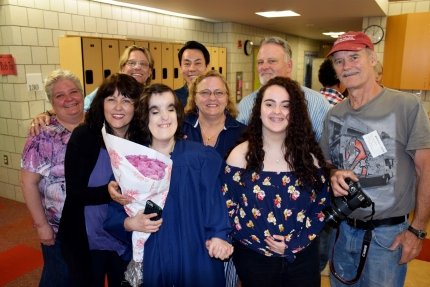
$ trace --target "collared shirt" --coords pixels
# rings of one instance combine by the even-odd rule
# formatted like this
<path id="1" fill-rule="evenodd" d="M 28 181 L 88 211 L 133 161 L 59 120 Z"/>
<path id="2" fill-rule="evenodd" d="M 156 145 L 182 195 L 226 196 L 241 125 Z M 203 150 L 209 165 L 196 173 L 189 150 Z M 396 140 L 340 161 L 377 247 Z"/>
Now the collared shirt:
<path id="1" fill-rule="evenodd" d="M 329 88 L 321 88 L 320 91 L 321 94 L 324 95 L 331 105 L 332 106 L 333 106 L 340 102 L 345 98 L 344 95 L 335 89 Z"/>
<path id="2" fill-rule="evenodd" d="M 319 93 L 306 87 L 302 86 L 302 89 L 304 93 L 307 104 L 308 110 L 312 124 L 315 135 L 317 141 L 319 141 L 321 137 L 323 126 L 324 121 L 328 111 L 331 107 L 328 101 Z M 244 124 L 248 124 L 258 91 L 258 90 L 252 93 L 241 100 L 238 105 L 239 114 L 236 120 Z"/>
<path id="3" fill-rule="evenodd" d="M 226 114 L 226 117 L 223 130 L 219 134 L 217 141 L 214 147 L 222 157 L 226 156 L 229 151 L 234 148 L 246 127 L 246 126 L 236 120 L 228 114 Z M 188 140 L 194 141 L 202 143 L 203 140 L 198 119 L 198 116 L 194 114 L 190 114 L 185 118 L 183 126 L 183 132 Z"/>

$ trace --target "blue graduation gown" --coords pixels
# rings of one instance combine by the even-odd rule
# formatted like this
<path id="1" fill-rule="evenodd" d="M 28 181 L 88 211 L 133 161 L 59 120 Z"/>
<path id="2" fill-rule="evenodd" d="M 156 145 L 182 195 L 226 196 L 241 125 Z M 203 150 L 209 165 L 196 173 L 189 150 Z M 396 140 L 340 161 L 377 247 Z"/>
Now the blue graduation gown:
<path id="1" fill-rule="evenodd" d="M 225 286 L 224 266 L 221 260 L 211 258 L 205 246 L 205 241 L 213 237 L 229 240 L 227 236 L 231 230 L 228 218 L 227 210 L 222 194 L 218 175 L 222 164 L 222 160 L 216 151 L 199 143 L 181 140 L 176 143 L 172 156 L 173 164 L 169 191 L 163 211 L 163 222 L 158 232 L 152 234 L 145 243 L 143 271 L 144 287 L 163 286 L 187 287 L 200 286 Z M 117 219 L 117 228 L 109 228 L 110 232 L 117 233 L 118 237 L 125 236 L 122 226 L 125 211 L 116 209 L 122 215 L 113 215 L 111 219 Z"/>

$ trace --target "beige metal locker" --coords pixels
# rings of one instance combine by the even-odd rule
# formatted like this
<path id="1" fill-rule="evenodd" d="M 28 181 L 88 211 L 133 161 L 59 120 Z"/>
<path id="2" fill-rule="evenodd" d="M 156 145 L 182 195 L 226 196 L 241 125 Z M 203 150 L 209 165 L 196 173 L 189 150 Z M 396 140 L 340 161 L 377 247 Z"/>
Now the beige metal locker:
<path id="1" fill-rule="evenodd" d="M 218 56 L 219 52 L 218 51 L 218 47 L 207 47 L 208 50 L 210 54 L 210 60 L 209 69 L 212 70 L 218 70 L 219 62 Z"/>
<path id="2" fill-rule="evenodd" d="M 102 53 L 103 73 L 103 77 L 105 78 L 114 73 L 120 72 L 119 71 L 119 61 L 120 53 L 118 44 L 118 40 L 114 39 L 102 39 Z"/>
<path id="3" fill-rule="evenodd" d="M 83 63 L 84 65 L 84 79 L 85 93 L 88 94 L 94 90 L 101 84 L 103 80 L 102 69 L 102 60 L 101 39 L 93 38 L 82 38 Z"/>
<path id="4" fill-rule="evenodd" d="M 176 89 L 181 88 L 184 84 L 184 82 L 180 67 L 179 59 L 178 58 L 178 54 L 180 50 L 183 46 L 182 44 L 174 44 L 173 47 L 173 88 Z"/>
<path id="5" fill-rule="evenodd" d="M 149 42 L 147 41 L 136 41 L 138 40 L 134 41 L 134 44 L 140 47 L 143 47 L 148 49 L 149 47 Z"/>
<path id="6" fill-rule="evenodd" d="M 162 67 L 162 47 L 161 43 L 157 42 L 150 42 L 149 44 L 149 48 L 152 56 L 154 60 L 154 66 L 152 74 L 152 83 L 162 83 L 161 71 Z"/>
<path id="7" fill-rule="evenodd" d="M 69 70 L 77 76 L 82 84 L 83 86 L 84 80 L 83 64 L 82 49 L 82 42 L 80 37 L 60 37 L 59 40 L 59 46 L 60 64 L 60 68 Z"/>
<path id="8" fill-rule="evenodd" d="M 121 55 L 125 49 L 132 45 L 134 45 L 134 41 L 132 40 L 119 40 L 119 50 Z"/>
<path id="9" fill-rule="evenodd" d="M 224 76 L 225 77 L 226 77 L 227 57 L 227 53 L 226 48 L 223 47 L 219 47 L 218 50 L 218 72 Z"/>
<path id="10" fill-rule="evenodd" d="M 162 83 L 169 86 L 169 87 L 173 88 L 173 69 L 174 71 L 173 64 L 173 44 L 169 43 L 162 43 L 162 57 L 161 61 L 162 65 L 162 69 L 161 73 L 162 79 Z"/>

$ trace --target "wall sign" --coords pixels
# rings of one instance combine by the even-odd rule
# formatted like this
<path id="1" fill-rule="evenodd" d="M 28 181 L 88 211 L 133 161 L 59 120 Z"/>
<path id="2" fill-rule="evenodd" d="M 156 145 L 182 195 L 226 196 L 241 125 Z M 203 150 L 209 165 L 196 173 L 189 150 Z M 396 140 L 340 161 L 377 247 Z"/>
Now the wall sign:
<path id="1" fill-rule="evenodd" d="M 33 91 L 42 91 L 43 85 L 42 74 L 38 73 L 28 73 L 30 74 L 26 74 L 27 80 L 27 87 L 28 91 L 32 92 Z"/>
<path id="2" fill-rule="evenodd" d="M 10 54 L 0 54 L 0 75 L 17 75 L 17 72 L 15 62 L 13 56 Z"/>

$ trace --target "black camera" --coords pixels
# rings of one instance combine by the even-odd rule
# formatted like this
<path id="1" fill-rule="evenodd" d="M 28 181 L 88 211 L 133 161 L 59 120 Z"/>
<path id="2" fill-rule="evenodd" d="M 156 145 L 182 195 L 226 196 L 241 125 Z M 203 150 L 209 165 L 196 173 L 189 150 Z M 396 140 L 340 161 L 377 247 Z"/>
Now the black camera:
<path id="1" fill-rule="evenodd" d="M 349 186 L 348 195 L 340 197 L 334 197 L 331 202 L 331 206 L 324 210 L 325 218 L 326 223 L 333 226 L 339 226 L 340 222 L 350 215 L 355 209 L 360 208 L 365 208 L 371 206 L 373 202 L 362 190 L 359 182 L 355 182 L 348 178 L 346 178 L 345 181 Z"/>

